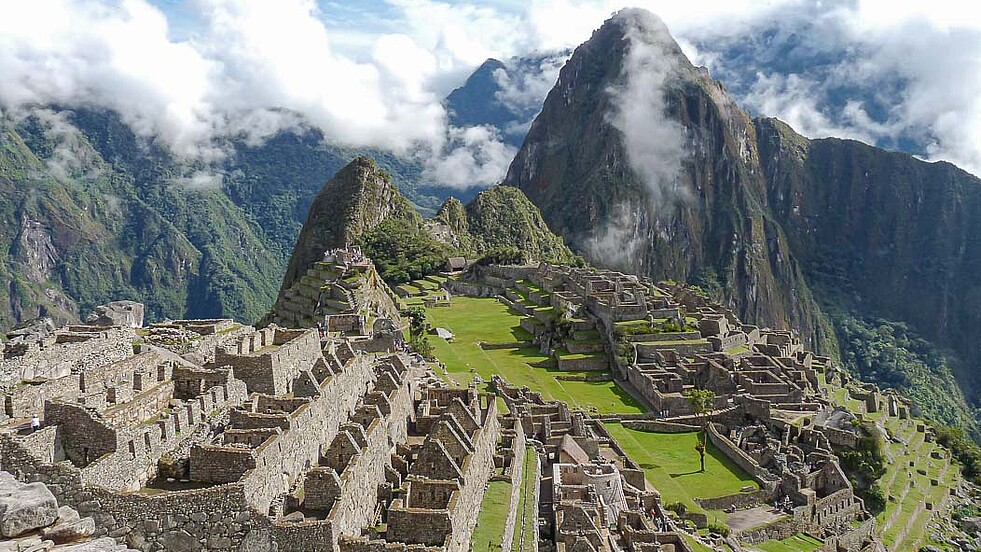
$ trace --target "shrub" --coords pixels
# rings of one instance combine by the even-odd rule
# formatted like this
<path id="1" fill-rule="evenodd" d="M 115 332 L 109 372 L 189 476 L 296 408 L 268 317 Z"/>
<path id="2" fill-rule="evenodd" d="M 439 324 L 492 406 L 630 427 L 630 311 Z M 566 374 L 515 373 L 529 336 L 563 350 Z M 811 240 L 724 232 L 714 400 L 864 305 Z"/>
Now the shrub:
<path id="1" fill-rule="evenodd" d="M 715 522 L 710 522 L 707 527 L 710 532 L 718 534 L 724 537 L 728 537 L 731 531 L 730 527 L 723 523 Z"/>
<path id="2" fill-rule="evenodd" d="M 687 512 L 687 507 L 684 503 L 680 502 L 677 502 L 666 505 L 665 508 L 676 513 L 680 516 L 684 516 Z"/>

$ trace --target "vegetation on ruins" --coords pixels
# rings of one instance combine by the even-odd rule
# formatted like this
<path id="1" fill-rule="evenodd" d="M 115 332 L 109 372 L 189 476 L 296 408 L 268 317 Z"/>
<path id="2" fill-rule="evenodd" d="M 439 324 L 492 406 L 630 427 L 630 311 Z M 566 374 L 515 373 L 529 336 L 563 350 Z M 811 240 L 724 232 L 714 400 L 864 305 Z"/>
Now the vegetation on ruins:
<path id="1" fill-rule="evenodd" d="M 394 284 L 403 283 L 435 273 L 442 269 L 448 256 L 452 255 L 452 249 L 437 241 L 421 224 L 413 224 L 394 219 L 387 219 L 370 231 L 363 239 L 363 252 L 373 260 L 380 275 L 387 283 Z"/>
<path id="2" fill-rule="evenodd" d="M 711 390 L 699 389 L 690 389 L 683 392 L 683 395 L 688 402 L 693 412 L 699 419 L 702 427 L 701 431 L 702 437 L 700 442 L 695 448 L 699 454 L 701 467 L 700 471 L 705 472 L 705 457 L 707 445 L 707 413 L 711 411 L 715 397 L 715 393 Z"/>
<path id="3" fill-rule="evenodd" d="M 728 537 L 731 531 L 730 527 L 724 523 L 721 523 L 716 521 L 708 522 L 707 528 L 709 532 L 718 534 L 724 537 Z"/>
<path id="4" fill-rule="evenodd" d="M 428 338 L 428 333 L 430 326 L 427 320 L 425 308 L 418 306 L 411 306 L 401 310 L 400 315 L 409 321 L 409 336 L 408 345 L 415 351 L 428 360 L 433 360 L 435 357 L 433 347 Z"/>
<path id="5" fill-rule="evenodd" d="M 963 429 L 946 426 L 936 426 L 937 441 L 950 450 L 952 455 L 960 462 L 963 475 L 975 483 L 981 485 L 981 447 L 967 435 Z"/>
<path id="6" fill-rule="evenodd" d="M 884 510 L 886 506 L 886 497 L 878 481 L 886 472 L 883 440 L 878 429 L 874 423 L 866 423 L 858 426 L 861 435 L 855 447 L 837 452 L 842 467 L 852 484 L 855 494 L 864 500 L 866 508 L 874 515 Z"/>
<path id="7" fill-rule="evenodd" d="M 832 314 L 838 336 L 843 364 L 861 379 L 878 383 L 882 387 L 893 387 L 912 399 L 916 412 L 937 423 L 965 428 L 975 439 L 979 437 L 977 421 L 952 374 L 959 371 L 956 358 L 948 351 L 941 350 L 912 331 L 907 324 L 880 319 L 864 319 L 836 312 Z"/>
<path id="8" fill-rule="evenodd" d="M 489 251 L 479 258 L 475 264 L 480 266 L 499 265 L 517 265 L 524 264 L 528 260 L 524 253 L 516 247 L 501 247 Z"/>

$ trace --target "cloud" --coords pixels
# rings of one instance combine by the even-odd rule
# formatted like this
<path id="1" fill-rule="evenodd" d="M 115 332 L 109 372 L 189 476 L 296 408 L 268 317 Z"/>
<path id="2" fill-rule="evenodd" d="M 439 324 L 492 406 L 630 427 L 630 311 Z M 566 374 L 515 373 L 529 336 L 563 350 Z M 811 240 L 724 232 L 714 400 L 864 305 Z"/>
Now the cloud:
<path id="1" fill-rule="evenodd" d="M 467 167 L 475 185 L 485 185 L 503 176 L 500 143 L 477 147 L 474 136 L 448 128 L 442 97 L 432 90 L 442 71 L 464 69 L 459 58 L 444 59 L 446 51 L 456 51 L 457 42 L 445 42 L 433 49 L 422 48 L 416 38 L 394 32 L 373 38 L 371 49 L 358 62 L 334 51 L 322 15 L 312 0 L 253 1 L 195 0 L 189 9 L 195 19 L 194 32 L 185 40 L 173 40 L 165 14 L 144 0 L 124 0 L 120 3 L 98 0 L 42 0 L 0 4 L 0 109 L 7 113 L 25 112 L 40 106 L 93 107 L 115 110 L 139 136 L 155 141 L 189 162 L 210 164 L 227 154 L 224 138 L 241 136 L 253 145 L 282 130 L 308 125 L 322 129 L 329 142 L 345 146 L 379 148 L 410 157 L 426 151 L 439 153 L 456 144 L 444 161 Z M 434 170 L 456 182 L 465 177 Z M 462 42 L 468 37 L 457 33 L 452 36 Z M 471 152 L 469 164 L 459 158 Z M 195 185 L 203 180 L 193 177 L 187 181 Z"/>
<path id="2" fill-rule="evenodd" d="M 66 112 L 58 112 L 48 109 L 35 109 L 27 113 L 19 113 L 18 117 L 31 117 L 38 123 L 44 137 L 53 146 L 44 161 L 47 174 L 62 182 L 77 178 L 95 179 L 102 175 L 102 169 L 98 156 L 88 145 L 78 129 L 71 124 Z"/>
<path id="3" fill-rule="evenodd" d="M 115 110 L 138 135 L 205 166 L 227 154 L 223 140 L 240 136 L 253 145 L 280 131 L 309 125 L 322 129 L 330 142 L 345 146 L 380 148 L 424 161 L 428 174 L 449 184 L 486 185 L 504 176 L 502 158 L 510 151 L 491 132 L 450 128 L 441 100 L 486 58 L 538 55 L 576 47 L 621 5 L 621 0 L 544 0 L 488 2 L 397 0 L 366 4 L 319 3 L 309 0 L 191 0 L 162 12 L 148 0 L 36 0 L 0 3 L 0 109 L 7 117 L 37 106 L 97 107 Z M 863 138 L 890 147 L 907 147 L 930 159 L 947 159 L 981 171 L 981 16 L 953 0 L 930 2 L 867 0 L 709 0 L 692 4 L 665 0 L 637 0 L 635 4 L 659 14 L 693 60 L 706 65 L 758 114 L 785 117 L 810 136 L 834 134 Z M 543 63 L 534 70 L 502 81 L 501 102 L 536 107 L 554 81 L 555 64 Z M 526 123 L 517 123 L 505 132 L 522 132 Z"/>
<path id="4" fill-rule="evenodd" d="M 648 226 L 648 209 L 642 201 L 638 203 L 623 203 L 615 205 L 606 222 L 596 227 L 584 242 L 584 248 L 591 260 L 601 260 L 604 266 L 630 273 L 644 273 L 644 253 L 650 243 L 647 230 Z"/>
<path id="5" fill-rule="evenodd" d="M 659 214 L 667 214 L 676 203 L 688 197 L 689 193 L 679 178 L 686 153 L 684 146 L 685 132 L 681 124 L 666 115 L 665 83 L 677 74 L 678 68 L 668 50 L 674 48 L 674 42 L 663 23 L 655 16 L 643 10 L 623 10 L 615 17 L 624 28 L 629 44 L 621 75 L 622 84 L 608 89 L 613 109 L 609 115 L 612 125 L 619 130 L 629 165 L 634 173 L 646 187 L 647 199 L 652 211 Z"/>
<path id="6" fill-rule="evenodd" d="M 176 177 L 171 180 L 171 184 L 178 186 L 184 189 L 196 191 L 208 191 L 217 190 L 221 188 L 224 178 L 221 174 L 205 170 L 198 170 L 187 176 Z"/>
<path id="7" fill-rule="evenodd" d="M 425 176 L 452 187 L 463 189 L 474 187 L 483 187 L 500 181 L 516 153 L 516 149 L 502 142 L 495 128 L 485 125 L 466 127 L 448 127 L 448 139 L 442 150 L 422 157 Z"/>

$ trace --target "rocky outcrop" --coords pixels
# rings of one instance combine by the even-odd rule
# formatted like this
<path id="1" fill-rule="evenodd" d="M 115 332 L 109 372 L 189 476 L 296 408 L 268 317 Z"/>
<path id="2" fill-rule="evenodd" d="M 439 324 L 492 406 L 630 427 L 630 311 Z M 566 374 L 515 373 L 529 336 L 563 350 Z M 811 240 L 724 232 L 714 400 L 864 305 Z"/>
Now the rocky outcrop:
<path id="1" fill-rule="evenodd" d="M 360 156 L 339 171 L 328 181 L 314 199 L 293 251 L 281 288 L 281 293 L 289 289 L 312 268 L 315 262 L 321 261 L 326 251 L 360 244 L 361 238 L 388 218 L 407 221 L 417 217 L 421 226 L 421 219 L 412 206 L 392 184 L 390 176 L 369 157 Z"/>
<path id="2" fill-rule="evenodd" d="M 140 303 L 132 301 L 116 301 L 96 307 L 87 318 L 85 323 L 98 326 L 121 326 L 138 328 L 143 326 L 144 314 L 144 305 Z"/>
<path id="3" fill-rule="evenodd" d="M 0 472 L 0 535 L 7 538 L 17 537 L 27 532 L 47 527 L 56 521 L 59 513 L 56 499 L 43 483 L 22 484 L 7 472 Z"/>

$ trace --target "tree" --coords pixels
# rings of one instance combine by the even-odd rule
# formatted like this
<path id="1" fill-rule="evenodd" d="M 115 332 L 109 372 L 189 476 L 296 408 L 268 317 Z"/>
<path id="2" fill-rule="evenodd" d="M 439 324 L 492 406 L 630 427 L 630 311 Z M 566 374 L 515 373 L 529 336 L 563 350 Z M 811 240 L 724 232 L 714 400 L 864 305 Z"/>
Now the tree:
<path id="1" fill-rule="evenodd" d="M 419 306 L 406 307 L 400 311 L 400 315 L 409 320 L 410 339 L 418 335 L 423 334 L 428 330 L 428 324 L 426 318 L 426 313 L 424 308 Z"/>
<path id="2" fill-rule="evenodd" d="M 707 414 L 712 408 L 715 398 L 715 394 L 712 390 L 695 389 L 691 389 L 684 392 L 683 395 L 687 400 L 694 414 L 699 418 L 702 428 L 702 438 L 696 449 L 700 456 L 701 472 L 705 472 L 705 454 L 707 446 Z"/>

